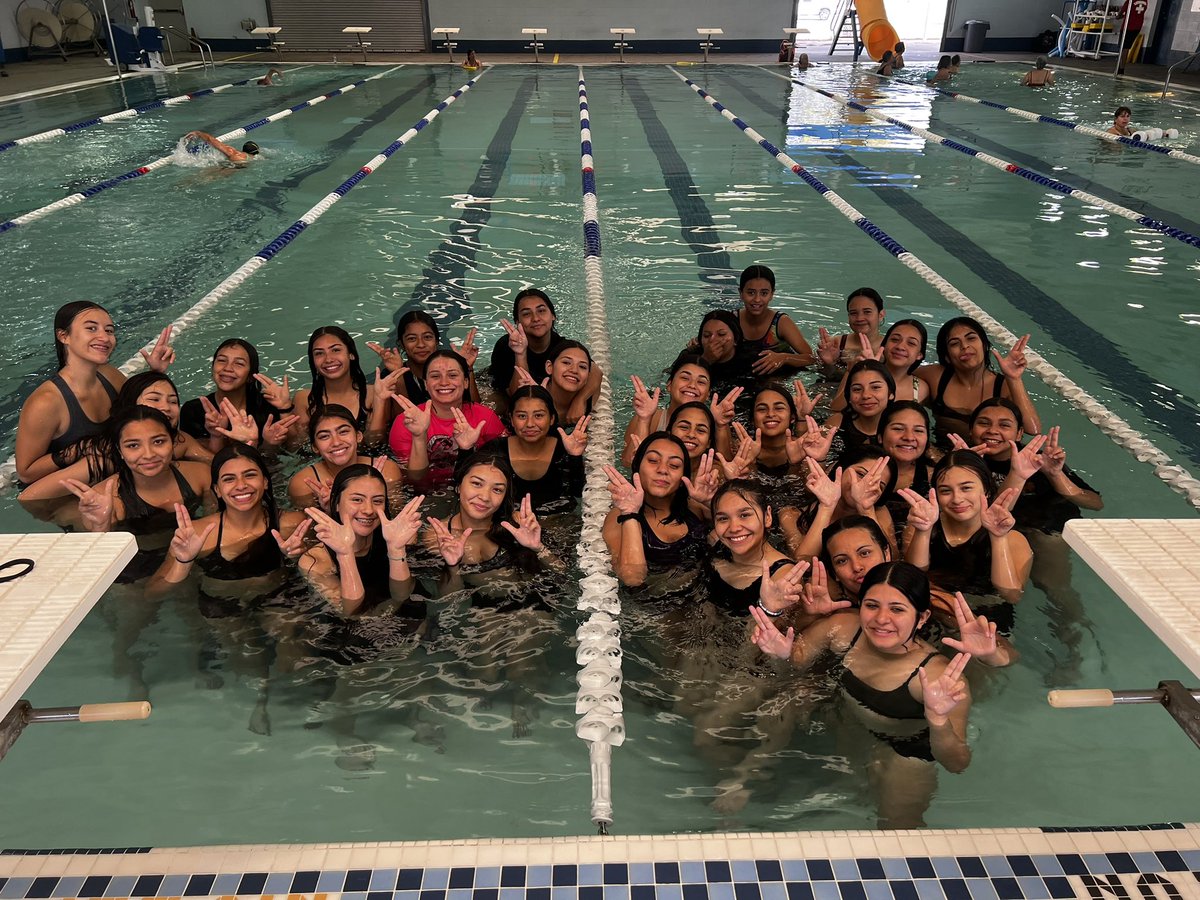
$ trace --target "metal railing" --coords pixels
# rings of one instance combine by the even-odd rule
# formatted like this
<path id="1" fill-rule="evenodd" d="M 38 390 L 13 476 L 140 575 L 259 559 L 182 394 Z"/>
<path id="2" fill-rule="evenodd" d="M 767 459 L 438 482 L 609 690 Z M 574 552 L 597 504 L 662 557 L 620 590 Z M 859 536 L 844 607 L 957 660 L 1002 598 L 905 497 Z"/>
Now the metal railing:
<path id="1" fill-rule="evenodd" d="M 1197 51 L 1188 56 L 1169 67 L 1162 91 L 1160 95 L 1160 100 L 1165 99 L 1171 78 L 1176 67 L 1187 63 L 1195 59 L 1200 56 L 1200 48 Z"/>
<path id="2" fill-rule="evenodd" d="M 210 66 L 215 70 L 215 60 L 211 46 L 197 37 L 184 33 L 170 25 L 156 25 L 159 29 L 175 35 L 189 42 L 189 47 L 192 43 L 199 47 L 203 67 L 207 70 Z M 172 43 L 168 40 L 167 45 L 171 60 L 171 64 L 175 66 L 175 60 Z M 208 52 L 208 58 L 205 62 L 205 48 Z"/>

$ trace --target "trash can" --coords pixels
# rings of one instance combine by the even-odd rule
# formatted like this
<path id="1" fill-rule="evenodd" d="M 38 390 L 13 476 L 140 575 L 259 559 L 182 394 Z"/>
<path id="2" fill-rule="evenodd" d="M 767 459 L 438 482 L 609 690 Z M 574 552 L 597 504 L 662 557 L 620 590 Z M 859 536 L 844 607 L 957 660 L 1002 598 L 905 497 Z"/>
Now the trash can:
<path id="1" fill-rule="evenodd" d="M 965 34 L 963 52 L 968 53 L 979 53 L 983 51 L 983 45 L 986 33 L 990 28 L 990 22 L 983 20 L 969 20 L 964 23 Z"/>

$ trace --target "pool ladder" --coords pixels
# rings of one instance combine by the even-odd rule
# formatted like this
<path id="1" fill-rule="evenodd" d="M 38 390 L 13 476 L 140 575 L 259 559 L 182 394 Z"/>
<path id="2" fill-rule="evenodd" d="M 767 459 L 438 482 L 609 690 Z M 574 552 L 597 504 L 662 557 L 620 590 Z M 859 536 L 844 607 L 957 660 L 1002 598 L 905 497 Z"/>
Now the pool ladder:
<path id="1" fill-rule="evenodd" d="M 1166 98 L 1169 85 L 1171 78 L 1176 67 L 1183 65 L 1197 58 L 1200 54 L 1200 48 L 1193 53 L 1169 67 L 1167 75 L 1160 96 L 1160 100 Z"/>
<path id="2" fill-rule="evenodd" d="M 1050 705 L 1056 708 L 1096 707 L 1130 703 L 1157 703 L 1164 707 L 1194 744 L 1200 747 L 1200 690 L 1187 689 L 1178 680 L 1161 681 L 1156 689 L 1114 691 L 1101 689 L 1085 690 L 1061 690 L 1049 692 L 1047 698 Z"/>
<path id="3" fill-rule="evenodd" d="M 0 760 L 2 760 L 29 724 L 40 722 L 65 722 L 69 721 L 92 722 L 147 719 L 151 712 L 151 705 L 148 701 L 82 705 L 74 707 L 35 708 L 25 700 L 20 700 L 0 722 Z"/>
<path id="4" fill-rule="evenodd" d="M 198 46 L 203 69 L 207 71 L 211 67 L 215 72 L 215 58 L 210 44 L 170 26 L 158 25 L 157 28 L 175 35 L 189 42 L 189 47 L 192 43 Z M 175 60 L 172 43 L 168 39 L 167 46 L 171 59 L 171 65 L 175 66 Z M 205 50 L 207 50 L 207 62 L 205 56 Z"/>

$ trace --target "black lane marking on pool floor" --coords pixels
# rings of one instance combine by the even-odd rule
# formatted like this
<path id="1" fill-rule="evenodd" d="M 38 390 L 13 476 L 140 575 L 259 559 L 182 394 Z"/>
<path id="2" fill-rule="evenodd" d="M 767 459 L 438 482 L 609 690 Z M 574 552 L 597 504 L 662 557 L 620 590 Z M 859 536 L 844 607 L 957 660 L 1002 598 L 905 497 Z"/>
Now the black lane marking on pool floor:
<path id="1" fill-rule="evenodd" d="M 1122 354 L 1121 349 L 1048 294 L 924 206 L 906 189 L 887 188 L 860 181 L 860 186 L 865 187 L 913 226 L 926 234 L 1018 309 L 1039 325 L 1054 342 L 1073 353 L 1086 366 L 1106 376 L 1110 388 L 1133 403 L 1147 420 L 1156 423 L 1186 451 L 1192 462 L 1200 466 L 1200 444 L 1196 410 L 1187 397 L 1155 380 Z M 774 104 L 739 79 L 726 75 L 721 78 L 765 113 L 787 125 L 786 109 Z M 805 150 L 825 157 L 838 168 L 852 171 L 868 169 L 849 153 Z M 1169 389 L 1173 397 L 1162 396 Z"/>
<path id="2" fill-rule="evenodd" d="M 664 183 L 679 216 L 682 238 L 696 258 L 700 281 L 725 293 L 729 290 L 732 271 L 730 259 L 720 235 L 715 231 L 713 217 L 687 165 L 657 114 L 638 77 L 622 72 L 621 83 L 633 104 L 649 145 L 660 166 Z M 719 306 L 714 297 L 709 297 L 709 306 Z"/>
<path id="3" fill-rule="evenodd" d="M 360 122 L 326 144 L 331 152 L 325 160 L 307 165 L 279 179 L 265 182 L 253 197 L 240 201 L 215 231 L 193 242 L 192 246 L 202 249 L 210 246 L 219 253 L 234 235 L 246 234 L 270 213 L 283 215 L 285 199 L 308 178 L 344 162 L 343 152 L 351 150 L 367 131 L 391 117 L 406 104 L 425 93 L 425 102 L 435 103 L 437 75 L 424 76 L 411 88 L 373 111 Z M 214 276 L 198 263 L 195 254 L 181 254 L 156 264 L 149 277 L 128 281 L 115 296 L 128 301 L 108 305 L 108 309 L 125 333 L 141 333 L 148 322 L 163 325 L 166 305 L 159 297 L 162 285 L 171 285 L 176 297 L 185 297 L 211 283 Z M 57 368 L 47 365 L 37 373 L 23 379 L 16 390 L 0 399 L 0 433 L 12 434 L 20 407 L 33 389 L 50 377 Z M 243 241 L 255 251 L 278 232 Z M 220 265 L 219 279 L 228 274 L 228 263 Z M 294 218 L 283 224 L 290 225 Z"/>
<path id="4" fill-rule="evenodd" d="M 445 341 L 445 330 L 473 310 L 465 286 L 467 268 L 473 268 L 480 246 L 484 228 L 492 217 L 492 203 L 510 160 L 513 140 L 536 86 L 537 76 L 529 75 L 522 80 L 507 112 L 500 123 L 468 192 L 475 202 L 470 202 L 439 245 L 430 255 L 420 281 L 414 288 L 411 297 L 393 316 L 393 324 L 398 325 L 400 318 L 410 310 L 419 309 L 433 314 Z"/>

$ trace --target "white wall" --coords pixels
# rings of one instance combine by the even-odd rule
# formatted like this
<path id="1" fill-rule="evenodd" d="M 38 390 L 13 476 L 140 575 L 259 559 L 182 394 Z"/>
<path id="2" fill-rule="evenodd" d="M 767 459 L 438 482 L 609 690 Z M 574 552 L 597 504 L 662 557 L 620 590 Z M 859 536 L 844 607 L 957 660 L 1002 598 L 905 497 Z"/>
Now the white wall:
<path id="1" fill-rule="evenodd" d="M 15 21 L 15 13 L 19 0 L 0 0 L 0 41 L 7 50 L 28 46 L 28 39 L 20 37 Z"/>
<path id="2" fill-rule="evenodd" d="M 194 29 L 199 36 L 206 39 L 251 39 L 250 35 L 241 29 L 240 21 L 247 18 L 254 18 L 261 27 L 269 24 L 265 0 L 184 0 L 184 8 L 188 26 Z"/>
<path id="3" fill-rule="evenodd" d="M 979 19 L 989 21 L 991 25 L 987 38 L 1022 38 L 1031 37 L 1047 29 L 1058 31 L 1058 25 L 1050 17 L 1051 13 L 1061 15 L 1063 5 L 1062 0 L 953 0 L 947 38 L 961 38 L 963 34 L 962 26 L 969 19 Z"/>
<path id="4" fill-rule="evenodd" d="M 428 0 L 431 27 L 462 27 L 458 40 L 520 40 L 522 27 L 545 27 L 549 29 L 548 40 L 587 40 L 608 39 L 610 27 L 633 27 L 638 31 L 631 44 L 639 40 L 698 39 L 695 27 L 720 27 L 726 39 L 776 39 L 782 36 L 780 29 L 791 24 L 793 0 L 608 0 L 598 3 L 589 0 Z"/>

